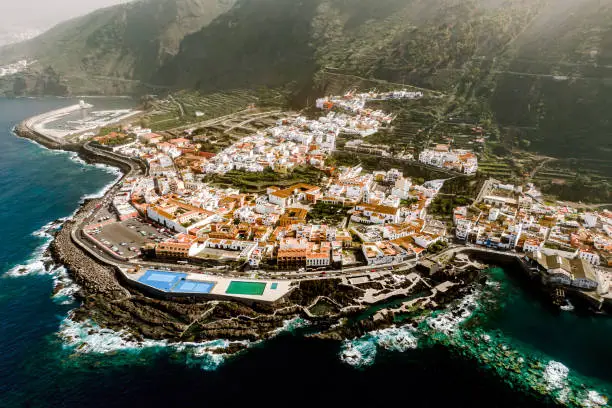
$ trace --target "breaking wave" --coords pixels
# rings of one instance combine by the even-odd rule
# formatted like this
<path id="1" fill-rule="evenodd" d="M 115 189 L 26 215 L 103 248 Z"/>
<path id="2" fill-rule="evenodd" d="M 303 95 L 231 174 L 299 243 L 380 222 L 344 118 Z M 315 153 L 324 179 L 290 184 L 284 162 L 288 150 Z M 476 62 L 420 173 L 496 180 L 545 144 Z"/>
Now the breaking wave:
<path id="1" fill-rule="evenodd" d="M 42 243 L 34 250 L 29 258 L 24 263 L 15 265 L 3 275 L 7 277 L 18 277 L 30 275 L 35 275 L 48 274 L 56 278 L 56 283 L 60 282 L 67 285 L 67 275 L 65 269 L 58 268 L 54 265 L 48 250 L 53 238 L 54 233 L 60 229 L 65 222 L 73 218 L 79 210 L 81 205 L 88 199 L 100 198 L 121 179 L 123 175 L 121 171 L 117 168 L 103 164 L 90 165 L 81 160 L 76 153 L 60 151 L 63 154 L 71 154 L 71 159 L 80 163 L 82 162 L 84 166 L 94 166 L 103 169 L 109 173 L 115 175 L 114 179 L 101 188 L 95 193 L 83 195 L 78 202 L 79 206 L 70 215 L 48 223 L 32 233 L 32 235 L 42 240 Z M 76 291 L 73 286 L 71 289 L 65 289 L 64 294 L 68 291 L 74 292 Z"/>
<path id="2" fill-rule="evenodd" d="M 345 340 L 342 344 L 340 355 L 341 360 L 347 364 L 357 368 L 366 367 L 374 364 L 379 347 L 388 351 L 401 352 L 405 352 L 418 347 L 418 338 L 414 329 L 409 326 L 403 326 L 401 327 L 394 327 L 373 331 L 359 338 L 351 340 Z"/>
<path id="3" fill-rule="evenodd" d="M 203 342 L 182 342 L 174 343 L 164 340 L 137 339 L 125 330 L 118 331 L 98 326 L 95 322 L 88 320 L 80 322 L 73 320 L 71 313 L 61 321 L 58 336 L 65 350 L 71 350 L 78 354 L 113 354 L 117 352 L 126 352 L 139 353 L 147 350 L 152 351 L 167 352 L 180 359 L 189 367 L 197 367 L 206 371 L 211 371 L 215 370 L 235 354 L 227 351 L 230 347 L 240 345 L 242 349 L 248 349 L 263 342 L 261 341 L 231 341 L 224 339 L 219 339 Z M 281 328 L 274 331 L 274 335 L 286 332 L 292 332 L 297 329 L 306 327 L 311 323 L 300 317 L 286 320 Z"/>
<path id="4" fill-rule="evenodd" d="M 28 260 L 21 264 L 16 265 L 4 274 L 5 277 L 18 277 L 30 275 L 47 274 L 53 274 L 53 261 L 48 251 L 48 249 L 53 239 L 53 233 L 61 228 L 62 224 L 71 217 L 67 217 L 50 222 L 46 224 L 38 230 L 33 232 L 32 235 L 42 240 L 42 244 L 35 249 Z"/>
<path id="5" fill-rule="evenodd" d="M 113 180 L 101 188 L 96 192 L 88 194 L 83 195 L 80 199 L 79 204 L 83 204 L 87 200 L 99 198 L 103 197 L 109 189 L 113 187 L 116 183 L 120 181 L 123 176 L 122 172 L 119 168 L 111 166 L 106 164 L 98 163 L 92 164 L 88 164 L 84 161 L 75 153 L 70 159 L 85 166 L 91 166 L 102 170 L 116 177 Z"/>
<path id="6" fill-rule="evenodd" d="M 125 331 L 117 331 L 100 327 L 90 320 L 82 322 L 75 321 L 69 316 L 62 321 L 58 335 L 62 341 L 64 349 L 73 351 L 78 354 L 114 354 L 118 352 L 126 352 L 139 353 L 146 350 L 169 352 L 182 359 L 188 366 L 201 368 L 206 371 L 211 371 L 216 369 L 227 360 L 228 354 L 222 352 L 233 344 L 241 344 L 248 348 L 249 342 L 232 342 L 222 339 L 199 343 L 188 342 L 178 343 L 170 343 L 164 340 L 138 340 Z"/>
<path id="7" fill-rule="evenodd" d="M 426 320 L 426 322 L 430 329 L 435 332 L 447 335 L 451 335 L 455 333 L 459 330 L 461 324 L 471 317 L 478 308 L 478 303 L 479 293 L 473 293 L 466 296 L 457 304 L 449 308 L 445 311 L 434 315 Z"/>
<path id="8" fill-rule="evenodd" d="M 301 328 L 308 327 L 311 323 L 307 320 L 300 317 L 296 317 L 292 319 L 288 319 L 284 321 L 282 326 L 276 329 L 272 333 L 275 335 L 286 332 L 290 332 L 291 333 Z"/>
<path id="9" fill-rule="evenodd" d="M 375 361 L 377 350 L 375 343 L 368 339 L 359 338 L 355 340 L 344 340 L 340 354 L 340 359 L 347 364 L 357 368 L 366 367 L 372 365 Z"/>
<path id="10" fill-rule="evenodd" d="M 64 266 L 55 267 L 51 272 L 54 282 L 54 290 L 53 301 L 62 305 L 68 305 L 73 304 L 76 300 L 74 296 L 80 289 L 80 288 L 72 279 Z"/>

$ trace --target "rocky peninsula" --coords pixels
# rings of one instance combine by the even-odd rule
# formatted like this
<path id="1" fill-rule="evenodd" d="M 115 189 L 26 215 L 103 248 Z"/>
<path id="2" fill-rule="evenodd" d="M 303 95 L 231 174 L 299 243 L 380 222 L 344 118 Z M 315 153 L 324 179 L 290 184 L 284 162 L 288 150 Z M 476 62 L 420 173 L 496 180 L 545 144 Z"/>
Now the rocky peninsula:
<path id="1" fill-rule="evenodd" d="M 67 220 L 55 235 L 49 251 L 55 263 L 65 266 L 80 289 L 75 297 L 80 301 L 80 306 L 71 313 L 74 321 L 93 321 L 98 326 L 124 333 L 134 341 L 165 340 L 172 343 L 185 342 L 200 342 L 222 338 L 231 342 L 230 353 L 244 348 L 240 340 L 256 341 L 275 336 L 287 321 L 299 318 L 308 319 L 317 337 L 337 340 L 356 337 L 371 330 L 392 326 L 397 315 L 407 322 L 413 316 L 417 317 L 426 310 L 441 309 L 450 302 L 468 293 L 473 282 L 483 277 L 473 265 L 458 272 L 451 266 L 433 275 L 413 270 L 403 271 L 384 271 L 363 284 L 346 278 L 317 278 L 299 281 L 290 296 L 272 305 L 256 303 L 248 304 L 230 301 L 208 300 L 193 297 L 155 298 L 126 283 L 117 266 L 93 254 L 81 245 L 78 237 L 80 224 L 106 197 L 86 201 L 71 219 Z M 61 149 L 75 152 L 88 163 L 102 163 L 119 168 L 124 178 L 145 170 L 142 163 L 93 148 L 87 144 L 64 143 L 41 134 L 27 125 L 27 120 L 16 127 L 15 134 L 33 140 L 51 149 Z M 106 194 L 110 194 L 116 186 L 112 186 Z"/>

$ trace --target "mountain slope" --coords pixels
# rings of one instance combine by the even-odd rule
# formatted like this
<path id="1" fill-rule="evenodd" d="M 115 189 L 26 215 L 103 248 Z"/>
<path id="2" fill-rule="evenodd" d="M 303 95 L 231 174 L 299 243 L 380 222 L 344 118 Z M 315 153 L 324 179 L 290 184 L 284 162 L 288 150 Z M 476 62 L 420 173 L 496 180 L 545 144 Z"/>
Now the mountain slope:
<path id="1" fill-rule="evenodd" d="M 104 77 L 126 79 L 148 80 L 153 72 L 178 51 L 180 43 L 185 36 L 200 29 L 233 6 L 234 0 L 145 0 L 102 9 L 58 25 L 44 34 L 29 41 L 0 49 L 0 61 L 8 61 L 20 58 L 36 59 L 41 67 L 50 67 L 55 71 L 62 74 L 69 82 L 90 77 Z"/>
<path id="2" fill-rule="evenodd" d="M 607 117 L 612 105 L 612 22 L 612 0 L 226 0 L 149 0 L 106 9 L 61 25 L 37 39 L 1 50 L 0 54 L 14 58 L 19 53 L 38 58 L 46 80 L 29 80 L 41 91 L 67 89 L 70 93 L 92 88 L 92 81 L 113 81 L 113 88 L 99 88 L 102 93 L 132 92 L 139 81 L 170 89 L 195 89 L 206 92 L 243 88 L 280 87 L 291 90 L 301 104 L 333 88 L 325 73 L 405 83 L 443 92 L 448 96 L 436 109 L 434 119 L 459 118 L 463 123 L 484 125 L 500 152 L 521 148 L 558 157 L 592 158 L 604 163 L 612 152 L 612 122 Z M 17 88 L 26 93 L 31 86 L 27 80 Z M 612 174 L 612 165 L 605 172 Z"/>
<path id="3" fill-rule="evenodd" d="M 464 72 L 453 74 L 453 70 L 461 70 L 477 55 L 493 55 L 527 25 L 532 17 L 547 2 L 542 0 L 327 0 L 292 1 L 284 0 L 241 0 L 231 11 L 219 17 L 217 21 L 185 39 L 177 56 L 159 72 L 156 78 L 162 84 L 180 86 L 211 86 L 210 82 L 221 74 L 226 77 L 249 77 L 249 81 L 278 82 L 288 76 L 287 69 L 295 68 L 297 72 L 292 78 L 299 80 L 304 72 L 331 67 L 353 74 L 407 82 L 439 89 L 450 89 Z M 193 66 L 205 68 L 195 72 Z M 224 80 L 216 86 L 225 86 Z"/>
<path id="4" fill-rule="evenodd" d="M 608 118 L 612 105 L 612 1 L 588 0 L 579 2 L 567 0 L 558 2 L 544 14 L 540 15 L 529 28 L 517 38 L 512 49 L 507 52 L 495 67 L 495 87 L 491 97 L 491 106 L 500 125 L 512 131 L 515 137 L 530 141 L 531 148 L 555 156 L 584 157 L 608 159 L 612 156 L 612 121 Z"/>
<path id="5" fill-rule="evenodd" d="M 304 81 L 312 76 L 316 67 L 314 49 L 311 45 L 311 24 L 316 12 L 317 0 L 240 0 L 235 7 L 198 32 L 185 38 L 176 57 L 160 70 L 155 77 L 156 81 L 164 85 L 180 88 L 193 87 L 203 90 L 249 87 L 262 85 L 277 86 L 293 81 Z"/>

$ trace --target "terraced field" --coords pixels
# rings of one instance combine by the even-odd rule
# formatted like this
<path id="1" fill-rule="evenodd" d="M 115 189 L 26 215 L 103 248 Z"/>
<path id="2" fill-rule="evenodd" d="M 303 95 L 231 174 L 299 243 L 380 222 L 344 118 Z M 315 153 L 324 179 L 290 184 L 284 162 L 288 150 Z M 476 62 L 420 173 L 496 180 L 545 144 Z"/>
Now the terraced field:
<path id="1" fill-rule="evenodd" d="M 612 201 L 612 161 L 592 159 L 568 159 L 566 160 L 559 160 L 548 163 L 538 170 L 534 177 L 534 181 L 546 193 L 556 195 L 563 199 L 572 201 L 595 202 L 608 202 Z"/>
<path id="2" fill-rule="evenodd" d="M 554 168 L 544 168 L 537 172 L 534 178 L 534 182 L 538 184 L 546 183 L 559 184 L 565 184 L 569 181 L 572 181 L 576 178 L 577 172 L 570 169 Z"/>
<path id="3" fill-rule="evenodd" d="M 546 165 L 536 173 L 534 179 L 538 182 L 551 182 L 554 184 L 563 184 L 566 182 L 575 180 L 578 177 L 588 178 L 591 182 L 595 183 L 608 181 L 612 181 L 612 161 L 588 160 L 558 160 Z"/>
<path id="4" fill-rule="evenodd" d="M 286 100 L 284 95 L 281 91 L 273 90 L 247 90 L 239 89 L 226 92 L 220 92 L 203 95 L 198 93 L 185 91 L 174 94 L 166 99 L 155 102 L 155 111 L 149 118 L 151 128 L 155 131 L 163 131 L 190 124 L 227 115 L 244 110 L 251 106 L 273 106 L 286 107 Z"/>
<path id="5" fill-rule="evenodd" d="M 374 135 L 365 138 L 366 142 L 374 144 L 384 144 L 394 146 L 398 149 L 405 150 L 421 150 L 427 146 L 431 141 L 431 129 L 440 116 L 440 101 L 436 98 L 427 96 L 418 100 L 384 101 L 371 102 L 368 106 L 395 114 L 396 118 L 388 129 L 384 129 Z"/>
<path id="6" fill-rule="evenodd" d="M 195 116 L 195 112 L 199 112 L 203 115 L 199 119 L 208 119 L 225 115 L 245 109 L 248 105 L 257 103 L 258 99 L 253 93 L 247 90 L 237 90 L 224 93 L 215 93 L 202 96 L 196 93 L 183 92 L 174 96 L 182 105 L 187 116 Z"/>
<path id="7" fill-rule="evenodd" d="M 508 163 L 493 157 L 483 159 L 479 162 L 479 166 L 478 173 L 488 177 L 492 177 L 498 179 L 502 181 L 509 181 L 515 179 L 517 175 L 512 165 Z"/>

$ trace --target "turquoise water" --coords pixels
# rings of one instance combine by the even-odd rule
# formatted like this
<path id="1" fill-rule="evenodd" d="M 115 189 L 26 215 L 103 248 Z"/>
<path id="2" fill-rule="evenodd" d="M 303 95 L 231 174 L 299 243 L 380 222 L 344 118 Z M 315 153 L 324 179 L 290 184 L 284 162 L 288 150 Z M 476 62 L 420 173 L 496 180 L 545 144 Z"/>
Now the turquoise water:
<path id="1" fill-rule="evenodd" d="M 600 378 L 612 384 L 612 369 L 604 362 L 612 360 L 612 348 L 609 343 L 612 338 L 612 319 L 608 316 L 599 316 L 586 313 L 584 314 L 559 311 L 549 307 L 536 292 L 530 292 L 528 287 L 512 274 L 505 275 L 501 269 L 495 269 L 492 273 L 496 279 L 507 284 L 501 286 L 501 307 L 488 315 L 485 328 L 501 330 L 505 335 L 534 349 L 556 358 L 583 374 Z"/>
<path id="2" fill-rule="evenodd" d="M 74 103 L 67 100 L 0 100 L 0 248 L 0 401 L 0 407 L 151 407 L 253 404 L 252 395 L 261 395 L 262 390 L 274 390 L 274 396 L 264 400 L 267 405 L 304 404 L 354 406 L 522 407 L 551 405 L 541 398 L 530 381 L 547 382 L 543 373 L 551 361 L 562 363 L 569 372 L 552 392 L 560 398 L 568 387 L 582 399 L 587 390 L 612 390 L 612 370 L 608 369 L 612 350 L 608 345 L 612 332 L 610 319 L 552 311 L 519 281 L 497 269 L 491 272 L 496 281 L 473 297 L 462 324 L 449 324 L 444 313 L 423 322 L 418 329 L 397 328 L 365 335 L 354 344 L 369 360 L 359 370 L 342 361 L 343 343 L 303 338 L 296 322 L 286 328 L 291 332 L 252 346 L 248 351 L 230 360 L 219 353 L 229 344 L 224 340 L 171 347 L 159 342 L 135 343 L 92 325 L 79 325 L 66 318 L 76 305 L 69 295 L 74 288 L 61 268 L 45 273 L 40 254 L 48 240 L 40 228 L 55 220 L 72 214 L 83 197 L 99 192 L 117 177 L 108 169 L 84 165 L 66 153 L 49 151 L 11 134 L 11 127 L 25 117 Z M 52 296 L 53 285 L 59 280 L 66 288 L 57 296 Z M 445 327 L 455 327 L 453 332 L 445 332 Z M 552 369 L 564 370 L 553 363 Z"/>
<path id="3" fill-rule="evenodd" d="M 609 338 L 610 322 L 608 318 L 562 312 L 550 306 L 545 298 L 517 271 L 492 268 L 486 271 L 489 278 L 485 285 L 476 285 L 473 293 L 458 301 L 446 310 L 432 313 L 421 320 L 417 327 L 405 325 L 369 333 L 357 339 L 344 342 L 341 356 L 344 361 L 357 367 L 370 366 L 377 363 L 379 352 L 394 352 L 409 353 L 413 350 L 442 347 L 457 356 L 473 363 L 511 388 L 548 403 L 570 406 L 593 407 L 606 405 L 611 390 L 612 376 L 606 365 L 612 353 L 606 343 Z"/>

